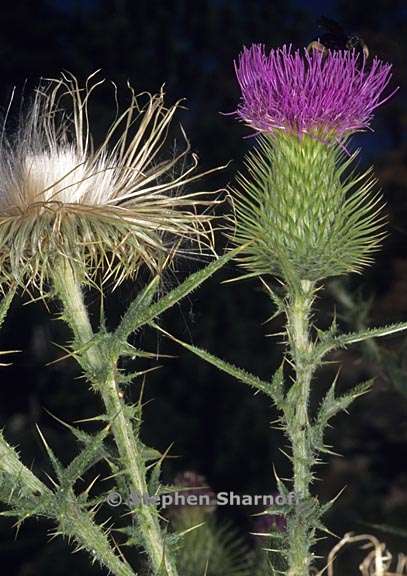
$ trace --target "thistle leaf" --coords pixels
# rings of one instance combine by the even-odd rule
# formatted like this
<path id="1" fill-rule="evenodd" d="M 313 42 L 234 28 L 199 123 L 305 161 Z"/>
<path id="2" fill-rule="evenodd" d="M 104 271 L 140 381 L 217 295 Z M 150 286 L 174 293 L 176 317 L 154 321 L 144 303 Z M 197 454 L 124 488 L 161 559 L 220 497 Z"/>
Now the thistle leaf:
<path id="1" fill-rule="evenodd" d="M 65 469 L 62 474 L 62 479 L 61 483 L 63 486 L 70 487 L 74 485 L 76 481 L 82 478 L 83 474 L 96 464 L 99 461 L 107 456 L 107 453 L 104 447 L 104 442 L 110 431 L 110 426 L 107 426 L 98 433 L 90 437 L 86 444 L 85 448 L 72 461 Z"/>
<path id="2" fill-rule="evenodd" d="M 166 459 L 173 445 L 170 445 L 165 451 L 164 453 L 160 455 L 159 459 L 150 466 L 151 471 L 150 476 L 148 483 L 149 494 L 156 494 L 160 492 L 161 483 L 160 481 L 161 469 L 163 461 Z"/>
<path id="3" fill-rule="evenodd" d="M 215 366 L 220 370 L 234 377 L 238 380 L 266 394 L 274 399 L 275 397 L 274 385 L 276 388 L 276 403 L 281 399 L 281 366 L 273 379 L 272 383 L 262 380 L 256 376 L 232 364 L 221 359 L 202 349 L 187 343 L 173 336 L 155 324 L 151 323 L 152 326 L 185 348 L 209 363 Z"/>
<path id="4" fill-rule="evenodd" d="M 284 407 L 283 406 L 285 396 L 284 383 L 284 373 L 283 369 L 284 361 L 274 374 L 272 378 L 271 387 L 273 394 L 273 398 L 276 404 L 280 408 Z"/>
<path id="5" fill-rule="evenodd" d="M 159 287 L 160 281 L 160 276 L 155 276 L 151 281 L 140 293 L 137 297 L 134 302 L 135 307 L 140 309 L 144 309 L 148 307 L 152 302 L 157 291 Z"/>
<path id="6" fill-rule="evenodd" d="M 50 461 L 59 481 L 61 481 L 63 476 L 63 467 L 48 444 L 46 440 L 39 427 L 37 425 L 37 430 L 43 443 L 50 460 Z"/>
<path id="7" fill-rule="evenodd" d="M 371 328 L 358 332 L 350 333 L 339 336 L 338 339 L 342 345 L 348 345 L 354 343 L 359 342 L 373 338 L 386 336 L 394 334 L 402 331 L 407 330 L 407 322 L 403 322 L 399 323 L 376 328 Z"/>
<path id="8" fill-rule="evenodd" d="M 356 386 L 346 393 L 340 396 L 335 397 L 335 389 L 337 378 L 335 379 L 325 396 L 321 404 L 313 425 L 310 431 L 310 437 L 312 446 L 315 452 L 321 451 L 326 452 L 330 452 L 325 445 L 323 439 L 324 431 L 328 424 L 329 420 L 341 411 L 345 411 L 356 398 L 368 392 L 371 388 L 373 380 L 369 380 Z"/>
<path id="9" fill-rule="evenodd" d="M 157 450 L 153 448 L 143 445 L 142 444 L 141 449 L 142 455 L 145 462 L 148 462 L 154 460 L 158 460 L 162 458 L 162 453 Z"/>
<path id="10" fill-rule="evenodd" d="M 114 334 L 114 337 L 123 342 L 127 340 L 128 336 L 142 326 L 152 321 L 165 311 L 173 306 L 183 298 L 189 294 L 239 253 L 243 248 L 239 246 L 225 254 L 209 264 L 204 268 L 190 275 L 187 279 L 161 299 L 149 307 L 145 307 L 136 301 L 131 303 Z"/>
<path id="11" fill-rule="evenodd" d="M 401 332 L 407 330 L 407 322 L 403 322 L 384 326 L 385 327 L 370 328 L 361 331 L 339 335 L 332 335 L 320 341 L 319 345 L 317 345 L 316 350 L 317 355 L 321 358 L 331 351 L 337 349 L 346 347 L 351 344 L 365 341 L 371 338 L 383 337 Z"/>
<path id="12" fill-rule="evenodd" d="M 319 423 L 326 423 L 339 412 L 347 409 L 353 400 L 366 393 L 371 389 L 374 380 L 369 380 L 356 386 L 346 393 L 335 398 L 335 388 L 336 380 L 331 386 L 320 407 L 317 419 Z"/>
<path id="13" fill-rule="evenodd" d="M 0 432 L 0 471 L 5 478 L 11 478 L 14 483 L 18 483 L 25 494 L 33 493 L 37 493 L 41 494 L 50 492 L 48 487 L 39 480 L 20 460 L 17 452 L 5 439 L 1 431 Z"/>

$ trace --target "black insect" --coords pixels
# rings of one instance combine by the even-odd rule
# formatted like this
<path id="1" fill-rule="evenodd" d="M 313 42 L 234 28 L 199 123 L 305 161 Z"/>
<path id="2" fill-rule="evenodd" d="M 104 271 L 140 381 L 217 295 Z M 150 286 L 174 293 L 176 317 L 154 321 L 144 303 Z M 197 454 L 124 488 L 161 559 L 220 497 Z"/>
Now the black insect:
<path id="1" fill-rule="evenodd" d="M 318 21 L 318 27 L 322 32 L 318 37 L 310 43 L 307 49 L 308 51 L 317 50 L 325 53 L 329 50 L 337 51 L 338 50 L 354 50 L 366 59 L 369 57 L 369 51 L 367 46 L 363 39 L 358 34 L 349 34 L 344 30 L 340 24 L 333 20 L 322 16 Z"/>

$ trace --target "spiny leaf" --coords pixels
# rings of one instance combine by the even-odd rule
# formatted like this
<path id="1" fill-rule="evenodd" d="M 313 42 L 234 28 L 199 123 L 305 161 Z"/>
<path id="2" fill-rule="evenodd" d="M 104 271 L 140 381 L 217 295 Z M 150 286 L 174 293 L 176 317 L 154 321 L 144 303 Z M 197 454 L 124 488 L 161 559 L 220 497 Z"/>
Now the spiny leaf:
<path id="1" fill-rule="evenodd" d="M 160 276 L 155 276 L 151 281 L 139 294 L 135 300 L 134 304 L 137 309 L 144 309 L 148 307 L 152 302 L 157 291 L 160 283 Z"/>
<path id="2" fill-rule="evenodd" d="M 56 416 L 51 412 L 45 408 L 45 410 L 48 414 L 59 423 L 66 428 L 81 442 L 86 445 L 92 443 L 94 436 L 84 431 L 69 424 Z M 96 420 L 100 420 L 99 416 L 88 420 L 82 420 L 77 422 L 83 422 Z M 104 416 L 103 421 L 106 421 L 106 416 Z"/>
<path id="3" fill-rule="evenodd" d="M 138 305 L 136 301 L 131 304 L 122 319 L 120 324 L 113 335 L 121 342 L 124 342 L 130 334 L 145 324 L 153 320 L 158 316 L 171 307 L 194 290 L 241 251 L 242 246 L 228 252 L 202 269 L 190 275 L 187 279 L 161 299 L 147 308 Z"/>
<path id="4" fill-rule="evenodd" d="M 286 311 L 286 307 L 284 299 L 278 295 L 276 291 L 272 290 L 272 289 L 265 281 L 261 276 L 260 279 L 262 283 L 274 304 L 276 308 L 276 310 L 272 316 L 267 320 L 270 321 Z"/>
<path id="5" fill-rule="evenodd" d="M 278 407 L 282 408 L 284 401 L 285 394 L 284 387 L 284 370 L 283 372 L 284 361 L 274 374 L 272 379 L 271 386 L 273 393 L 273 397 L 275 402 Z"/>
<path id="6" fill-rule="evenodd" d="M 86 446 L 63 471 L 61 484 L 65 486 L 73 486 L 76 481 L 81 478 L 86 471 L 107 455 L 104 446 L 104 441 L 109 433 L 110 431 L 110 426 L 106 426 L 105 428 L 95 435 L 91 436 L 91 440 L 86 443 Z"/>
<path id="7" fill-rule="evenodd" d="M 73 492 L 69 492 L 69 506 L 60 491 L 53 493 L 26 467 L 20 462 L 15 451 L 4 439 L 0 432 L 0 468 L 10 475 L 11 480 L 15 481 L 16 474 L 21 480 L 22 486 L 25 490 L 21 499 L 13 499 L 13 509 L 7 514 L 19 517 L 17 527 L 27 518 L 31 516 L 42 516 L 58 521 L 59 528 L 55 533 L 76 541 L 78 545 L 92 553 L 94 557 L 110 571 L 118 576 L 136 576 L 125 560 L 116 555 L 111 546 L 104 531 L 94 523 L 90 513 L 81 510 Z M 50 457 L 54 454 L 41 435 Z M 61 520 L 68 531 L 61 531 Z M 54 466 L 60 469 L 60 464 L 54 461 Z"/>
<path id="8" fill-rule="evenodd" d="M 59 481 L 63 480 L 62 479 L 63 471 L 63 467 L 48 444 L 46 440 L 39 427 L 37 425 L 36 427 L 41 439 L 44 445 L 51 462 L 51 463 Z"/>
<path id="9" fill-rule="evenodd" d="M 162 453 L 157 450 L 153 448 L 146 446 L 142 444 L 141 446 L 141 450 L 142 456 L 145 462 L 156 460 L 162 458 Z"/>
<path id="10" fill-rule="evenodd" d="M 125 535 L 127 538 L 122 544 L 122 546 L 141 548 L 143 547 L 143 538 L 139 528 L 137 524 L 133 523 L 130 525 L 125 527 L 119 528 L 115 528 L 115 532 L 118 532 Z"/>
<path id="11" fill-rule="evenodd" d="M 320 408 L 317 419 L 318 423 L 327 423 L 329 419 L 330 419 L 339 412 L 347 409 L 350 404 L 358 397 L 368 392 L 373 384 L 373 380 L 371 379 L 360 384 L 354 387 L 348 392 L 335 398 L 335 389 L 336 379 L 330 388 L 323 401 Z"/>
<path id="12" fill-rule="evenodd" d="M 325 396 L 321 404 L 317 415 L 313 424 L 310 429 L 310 442 L 315 453 L 320 452 L 331 454 L 332 452 L 324 443 L 323 439 L 325 428 L 327 427 L 329 420 L 341 411 L 345 411 L 355 399 L 369 391 L 374 380 L 369 380 L 356 386 L 346 393 L 337 397 L 335 395 L 335 387 L 337 380 L 337 376 Z"/>
<path id="13" fill-rule="evenodd" d="M 1 431 L 0 432 L 0 471 L 11 478 L 15 482 L 19 482 L 25 491 L 37 493 L 41 494 L 50 492 L 49 491 L 48 487 L 41 482 L 20 460 L 17 452 L 5 439 Z"/>
<path id="14" fill-rule="evenodd" d="M 345 347 L 351 344 L 364 341 L 371 338 L 382 337 L 398 333 L 407 330 L 407 322 L 398 323 L 389 325 L 383 327 L 371 328 L 357 332 L 349 333 L 333 336 L 321 341 L 316 350 L 320 358 L 326 355 L 329 351 Z"/>
<path id="15" fill-rule="evenodd" d="M 157 352 L 150 352 L 141 350 L 126 342 L 121 345 L 120 350 L 120 355 L 129 357 L 133 359 L 140 357 L 150 359 L 165 358 L 172 357 L 165 354 L 161 354 Z"/>
<path id="16" fill-rule="evenodd" d="M 221 370 L 233 376 L 240 381 L 245 383 L 254 388 L 274 398 L 273 384 L 262 380 L 256 376 L 221 359 L 202 349 L 180 340 L 167 332 L 155 324 L 151 323 L 152 326 L 182 346 Z M 276 382 L 279 387 L 281 378 L 277 377 Z"/>
<path id="17" fill-rule="evenodd" d="M 152 303 L 159 286 L 160 280 L 160 276 L 155 276 L 147 286 L 143 289 L 141 291 L 135 299 L 130 305 L 120 325 L 116 330 L 116 334 L 118 334 L 121 326 L 122 326 L 125 319 L 129 314 L 135 315 L 139 315 L 149 307 Z M 128 356 L 135 357 L 140 355 L 138 350 L 126 342 L 127 334 L 121 342 L 120 338 L 113 341 L 115 345 L 111 348 L 114 355 L 122 354 Z"/>
<path id="18" fill-rule="evenodd" d="M 346 487 L 344 487 L 339 491 L 337 495 L 321 506 L 320 507 L 320 515 L 321 517 L 327 513 L 333 506 L 343 493 L 345 491 Z"/>
<path id="19" fill-rule="evenodd" d="M 276 470 L 273 465 L 274 478 L 275 477 L 279 494 L 283 495 L 286 500 L 288 500 L 290 493 L 290 492 L 287 487 L 282 480 L 278 475 Z"/>
<path id="20" fill-rule="evenodd" d="M 154 464 L 150 466 L 151 471 L 148 483 L 149 494 L 155 494 L 159 492 L 160 486 L 160 481 L 161 467 L 163 462 L 167 457 L 173 445 L 171 444 Z"/>
<path id="21" fill-rule="evenodd" d="M 367 329 L 363 331 L 352 333 L 342 335 L 338 337 L 341 342 L 346 345 L 366 340 L 370 338 L 381 337 L 397 333 L 402 331 L 407 330 L 407 322 L 398 323 L 381 327 Z"/>
<path id="22" fill-rule="evenodd" d="M 147 369 L 139 371 L 132 372 L 127 374 L 119 373 L 116 378 L 116 382 L 121 385 L 128 385 L 133 384 L 135 380 L 149 373 L 160 369 L 162 366 L 158 365 Z"/>

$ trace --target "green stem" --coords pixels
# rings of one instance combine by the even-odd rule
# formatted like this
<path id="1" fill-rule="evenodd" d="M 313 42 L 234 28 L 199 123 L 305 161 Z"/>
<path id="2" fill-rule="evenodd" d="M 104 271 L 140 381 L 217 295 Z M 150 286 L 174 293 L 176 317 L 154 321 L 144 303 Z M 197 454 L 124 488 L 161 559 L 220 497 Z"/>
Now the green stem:
<path id="1" fill-rule="evenodd" d="M 74 333 L 76 345 L 84 349 L 81 355 L 86 370 L 93 374 L 93 386 L 100 394 L 103 399 L 121 461 L 130 482 L 132 491 L 137 494 L 144 495 L 148 494 L 145 463 L 140 446 L 131 421 L 127 414 L 126 405 L 122 399 L 116 380 L 116 366 L 106 356 L 97 344 L 91 347 L 86 346 L 94 336 L 80 285 L 71 266 L 64 260 L 54 274 L 55 287 L 64 307 L 64 316 Z M 174 561 L 165 545 L 163 534 L 160 528 L 156 507 L 141 504 L 137 509 L 137 519 L 144 547 L 150 560 L 152 568 L 155 574 L 162 573 L 168 576 L 178 576 Z"/>
<path id="2" fill-rule="evenodd" d="M 300 288 L 290 297 L 288 309 L 288 331 L 291 356 L 294 364 L 296 377 L 289 394 L 290 398 L 290 408 L 287 417 L 287 428 L 292 448 L 294 489 L 297 499 L 301 503 L 307 502 L 310 497 L 310 487 L 312 480 L 312 473 L 311 469 L 313 461 L 312 448 L 310 444 L 310 424 L 308 410 L 311 380 L 315 367 L 312 361 L 313 346 L 309 333 L 309 322 L 314 292 L 314 285 L 308 281 L 303 281 Z M 289 569 L 288 576 L 308 576 L 311 562 L 310 544 L 312 537 L 312 528 L 302 516 L 301 511 L 301 506 L 297 506 L 296 513 L 290 528 L 288 557 Z"/>
<path id="3" fill-rule="evenodd" d="M 72 492 L 64 504 L 60 507 L 58 497 L 28 468 L 22 463 L 13 447 L 8 444 L 0 432 L 0 471 L 10 479 L 11 486 L 10 495 L 5 500 L 6 504 L 13 507 L 13 499 L 19 498 L 20 489 L 14 491 L 17 482 L 25 498 L 32 499 L 32 509 L 37 509 L 41 498 L 45 498 L 49 505 L 40 507 L 39 515 L 45 515 L 58 523 L 58 533 L 76 541 L 79 547 L 86 550 L 116 576 L 134 576 L 132 569 L 115 554 L 106 535 L 100 527 L 95 524 L 89 514 L 81 509 Z M 22 522 L 26 517 L 19 517 L 16 509 L 16 514 Z"/>

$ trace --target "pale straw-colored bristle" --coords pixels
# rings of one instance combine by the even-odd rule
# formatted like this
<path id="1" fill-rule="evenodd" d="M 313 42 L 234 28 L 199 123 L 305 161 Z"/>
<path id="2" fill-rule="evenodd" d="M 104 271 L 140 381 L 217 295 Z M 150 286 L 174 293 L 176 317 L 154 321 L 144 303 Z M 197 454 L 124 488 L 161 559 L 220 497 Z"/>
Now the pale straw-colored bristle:
<path id="1" fill-rule="evenodd" d="M 352 533 L 347 533 L 332 549 L 329 554 L 327 564 L 322 570 L 313 572 L 315 576 L 336 576 L 335 565 L 335 561 L 340 551 L 345 547 L 351 544 L 361 544 L 361 549 L 367 551 L 366 555 L 359 565 L 359 573 L 363 576 L 407 576 L 407 556 L 403 554 L 399 554 L 395 560 L 384 543 L 380 542 L 375 536 L 367 534 L 356 535 Z"/>
<path id="2" fill-rule="evenodd" d="M 92 280 L 99 275 L 102 279 L 113 278 L 116 283 L 136 273 L 143 263 L 155 274 L 176 255 L 189 252 L 195 253 L 212 247 L 211 207 L 218 202 L 215 196 L 204 192 L 186 193 L 184 187 L 205 174 L 196 174 L 197 156 L 190 153 L 190 146 L 182 127 L 183 151 L 168 154 L 165 148 L 171 123 L 180 103 L 167 108 L 164 103 L 164 93 L 136 95 L 129 84 L 130 101 L 123 112 L 118 110 L 99 147 L 94 145 L 89 111 L 90 99 L 94 90 L 104 82 L 91 75 L 82 89 L 74 76 L 65 74 L 59 79 L 44 80 L 36 91 L 31 107 L 21 122 L 20 128 L 14 138 L 6 138 L 3 128 L 0 153 L 0 263 L 2 270 L 2 282 L 18 281 L 26 287 L 31 283 L 42 287 L 56 258 L 70 258 L 85 279 Z"/>

